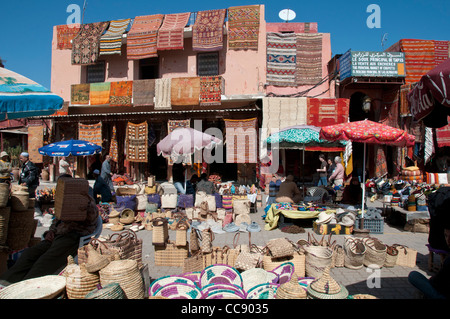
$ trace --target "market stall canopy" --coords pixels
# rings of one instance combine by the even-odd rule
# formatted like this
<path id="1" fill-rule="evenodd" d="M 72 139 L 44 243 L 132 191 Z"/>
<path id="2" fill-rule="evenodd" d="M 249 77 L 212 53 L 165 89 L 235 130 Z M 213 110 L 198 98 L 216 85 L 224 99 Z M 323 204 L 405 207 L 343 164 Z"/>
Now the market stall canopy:
<path id="1" fill-rule="evenodd" d="M 196 152 L 194 151 L 205 149 L 212 149 L 223 141 L 213 136 L 191 128 L 177 128 L 157 144 L 157 154 L 167 158 L 171 158 L 174 160 L 180 156 L 185 157 L 190 156 Z"/>
<path id="2" fill-rule="evenodd" d="M 19 74 L 4 68 L 0 68 L 0 120 L 24 118 L 36 116 L 51 115 L 62 108 L 64 100 L 41 85 Z"/>
<path id="3" fill-rule="evenodd" d="M 448 125 L 447 116 L 450 116 L 450 59 L 448 59 L 421 77 L 420 81 L 415 86 L 407 96 L 411 113 L 416 120 L 422 120 L 426 126 L 433 128 L 439 128 Z"/>
<path id="4" fill-rule="evenodd" d="M 93 155 L 101 152 L 102 148 L 101 146 L 86 141 L 76 140 L 71 139 L 71 140 L 62 141 L 49 144 L 40 148 L 39 149 L 39 153 L 43 155 L 52 156 L 67 156 L 71 155 L 78 156 Z"/>
<path id="5" fill-rule="evenodd" d="M 330 141 L 325 139 L 321 139 L 319 135 L 320 127 L 309 125 L 298 125 L 296 126 L 290 126 L 272 134 L 267 138 L 266 142 L 271 145 L 272 148 L 287 149 L 305 149 L 305 147 L 321 147 L 325 149 L 328 148 L 333 151 L 343 151 L 347 142 L 346 140 Z"/>
<path id="6" fill-rule="evenodd" d="M 413 146 L 415 141 L 415 137 L 407 133 L 406 131 L 383 124 L 367 120 L 357 121 L 322 127 L 320 131 L 320 138 L 331 141 L 348 140 L 355 142 L 374 144 L 380 144 L 403 147 L 404 146 Z"/>

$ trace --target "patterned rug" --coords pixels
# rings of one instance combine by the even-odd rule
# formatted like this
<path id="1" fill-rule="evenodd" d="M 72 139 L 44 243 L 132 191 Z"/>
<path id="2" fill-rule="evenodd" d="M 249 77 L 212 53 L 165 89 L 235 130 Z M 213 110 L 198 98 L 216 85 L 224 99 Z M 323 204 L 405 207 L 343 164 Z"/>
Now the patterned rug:
<path id="1" fill-rule="evenodd" d="M 123 35 L 127 28 L 131 20 L 132 19 L 124 19 L 118 20 L 111 21 L 108 29 L 105 34 L 101 36 L 100 41 L 100 55 L 121 54 L 122 40 Z"/>
<path id="2" fill-rule="evenodd" d="M 349 99 L 339 98 L 307 98 L 307 125 L 313 125 L 319 127 L 327 126 L 342 123 L 348 122 L 349 110 Z"/>
<path id="3" fill-rule="evenodd" d="M 387 164 L 385 152 L 384 145 L 375 145 L 376 156 L 375 161 L 376 166 L 375 173 L 376 177 L 380 177 L 388 173 L 387 166 Z"/>
<path id="4" fill-rule="evenodd" d="M 192 46 L 194 51 L 217 51 L 222 49 L 223 45 L 223 30 L 224 20 L 226 15 L 227 9 L 219 9 L 217 10 L 212 10 L 200 11 L 197 13 L 197 17 L 192 30 Z"/>
<path id="5" fill-rule="evenodd" d="M 296 56 L 296 83 L 299 85 L 312 85 L 316 84 L 322 80 L 322 34 L 316 33 L 312 33 L 310 34 L 297 34 L 297 38 L 296 47 L 297 51 Z"/>
<path id="6" fill-rule="evenodd" d="M 96 23 L 84 24 L 79 32 L 72 42 L 72 53 L 71 58 L 72 64 L 77 65 L 85 65 L 94 64 L 98 61 L 99 53 L 100 38 L 108 26 L 110 22 L 98 22 Z"/>
<path id="7" fill-rule="evenodd" d="M 110 155 L 112 160 L 117 163 L 118 161 L 118 151 L 117 132 L 116 127 L 114 124 L 112 131 L 111 143 L 110 144 L 109 155 Z"/>
<path id="8" fill-rule="evenodd" d="M 171 105 L 199 105 L 200 87 L 200 77 L 181 77 L 179 78 L 172 78 L 171 83 Z"/>
<path id="9" fill-rule="evenodd" d="M 436 139 L 438 147 L 445 147 L 450 146 L 450 125 L 446 125 L 445 127 L 439 128 L 436 129 Z M 449 124 L 450 122 L 450 115 L 448 118 Z"/>
<path id="10" fill-rule="evenodd" d="M 72 84 L 71 87 L 71 105 L 89 105 L 90 97 L 90 84 Z"/>
<path id="11" fill-rule="evenodd" d="M 221 97 L 224 86 L 224 79 L 220 76 L 211 76 L 209 77 L 200 77 L 200 105 L 203 106 L 221 105 Z"/>
<path id="12" fill-rule="evenodd" d="M 283 86 L 296 86 L 296 46 L 297 38 L 295 34 L 286 34 L 270 32 L 267 35 L 267 81 L 270 85 Z"/>
<path id="13" fill-rule="evenodd" d="M 167 128 L 168 130 L 167 135 L 174 131 L 175 129 L 180 128 L 189 128 L 190 126 L 190 119 L 185 119 L 187 120 L 168 120 L 168 124 Z M 173 165 L 173 160 L 170 158 L 168 158 L 168 165 Z"/>
<path id="14" fill-rule="evenodd" d="M 436 66 L 443 62 L 449 58 L 449 41 L 434 41 L 435 49 L 434 47 L 435 65 Z"/>
<path id="15" fill-rule="evenodd" d="M 111 82 L 110 93 L 110 102 L 109 102 L 111 106 L 132 106 L 133 81 L 120 81 L 116 82 Z"/>
<path id="16" fill-rule="evenodd" d="M 147 162 L 147 153 L 148 137 L 148 126 L 147 122 L 143 122 L 139 124 L 135 124 L 128 122 L 126 132 L 126 150 L 127 160 L 131 162 Z"/>
<path id="17" fill-rule="evenodd" d="M 71 24 L 69 25 L 60 25 L 56 26 L 57 36 L 57 49 L 61 50 L 72 49 L 72 41 L 80 31 L 80 25 L 78 24 Z"/>
<path id="18" fill-rule="evenodd" d="M 111 83 L 109 82 L 102 82 L 98 83 L 91 83 L 90 86 L 90 105 L 100 105 L 109 104 L 110 100 L 110 91 Z"/>
<path id="19" fill-rule="evenodd" d="M 405 84 L 400 87 L 400 107 L 399 111 L 401 116 L 406 116 L 409 114 L 410 114 L 409 104 L 407 98 L 407 94 L 411 91 L 412 87 L 411 84 Z"/>
<path id="20" fill-rule="evenodd" d="M 90 125 L 79 123 L 78 128 L 78 138 L 79 140 L 91 142 L 97 145 L 102 146 L 103 142 L 102 135 L 102 122 L 98 122 L 100 123 Z"/>
<path id="21" fill-rule="evenodd" d="M 164 20 L 161 27 L 158 32 L 157 43 L 157 50 L 173 50 L 184 49 L 184 28 L 187 24 L 189 20 L 191 12 L 186 12 L 188 13 L 167 14 L 164 16 Z"/>
<path id="22" fill-rule="evenodd" d="M 147 79 L 145 80 L 133 80 L 133 106 L 154 106 L 155 90 L 155 79 Z"/>
<path id="23" fill-rule="evenodd" d="M 127 36 L 127 58 L 132 60 L 135 59 L 141 59 L 153 57 L 157 57 L 157 39 L 158 29 L 160 28 L 164 15 L 160 14 L 155 15 L 139 16 L 135 17 L 134 22 Z"/>
<path id="24" fill-rule="evenodd" d="M 234 50 L 247 49 L 254 50 L 258 50 L 258 40 L 260 21 L 260 5 L 250 5 L 248 6 L 228 7 L 228 45 L 229 49 Z"/>
<path id="25" fill-rule="evenodd" d="M 171 78 L 159 78 L 155 80 L 155 107 L 154 105 L 155 110 L 164 110 L 171 109 Z"/>
<path id="26" fill-rule="evenodd" d="M 257 157 L 258 136 L 257 131 L 257 118 L 252 118 L 250 119 L 242 119 L 238 120 L 230 119 L 224 119 L 226 129 L 225 133 L 226 137 L 226 163 L 257 163 Z"/>
<path id="27" fill-rule="evenodd" d="M 44 136 L 43 131 L 44 127 L 42 125 L 39 125 L 35 126 L 28 126 L 28 146 L 29 160 L 34 163 L 42 163 L 43 161 L 43 157 L 39 152 L 39 148 L 43 146 L 43 140 Z"/>

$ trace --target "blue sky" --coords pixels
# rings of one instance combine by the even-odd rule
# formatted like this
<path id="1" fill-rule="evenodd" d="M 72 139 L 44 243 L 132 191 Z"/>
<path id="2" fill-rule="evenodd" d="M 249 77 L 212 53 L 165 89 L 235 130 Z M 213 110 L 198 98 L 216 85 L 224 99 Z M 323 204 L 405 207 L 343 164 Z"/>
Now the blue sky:
<path id="1" fill-rule="evenodd" d="M 227 8 L 233 6 L 253 4 L 265 4 L 265 22 L 282 22 L 278 15 L 279 11 L 288 8 L 296 11 L 296 17 L 292 22 L 318 22 L 319 32 L 331 33 L 331 43 L 333 55 L 343 53 L 349 49 L 367 51 L 382 51 L 381 38 L 386 34 L 385 48 L 404 38 L 439 40 L 450 40 L 450 0 L 368 0 L 333 1 L 329 0 L 240 1 L 171 0 L 167 1 L 141 0 L 87 0 L 87 6 L 84 18 L 85 23 L 104 21 L 125 18 L 133 18 L 140 15 L 178 13 Z M 0 1 L 0 56 L 5 61 L 5 67 L 22 74 L 45 86 L 50 89 L 52 26 L 65 23 L 70 14 L 66 10 L 70 4 L 76 4 L 83 8 L 83 0 L 21 0 L 17 1 Z M 380 7 L 381 28 L 369 28 L 365 22 L 372 12 L 365 12 L 370 4 L 376 4 Z"/>

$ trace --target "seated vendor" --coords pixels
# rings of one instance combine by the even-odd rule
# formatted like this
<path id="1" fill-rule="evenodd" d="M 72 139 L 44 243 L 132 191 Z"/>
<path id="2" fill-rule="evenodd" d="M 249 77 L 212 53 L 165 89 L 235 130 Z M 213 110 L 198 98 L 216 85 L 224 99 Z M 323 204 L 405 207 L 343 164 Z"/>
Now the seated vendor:
<path id="1" fill-rule="evenodd" d="M 360 205 L 362 201 L 362 189 L 358 178 L 354 176 L 351 180 L 350 184 L 345 187 L 343 192 L 342 199 L 341 203 L 345 204 L 354 205 Z"/>
<path id="2" fill-rule="evenodd" d="M 299 189 L 294 181 L 294 177 L 292 175 L 288 175 L 285 180 L 280 185 L 278 193 L 277 192 L 276 202 L 280 202 L 297 203 L 301 201 L 302 199 L 302 195 Z"/>

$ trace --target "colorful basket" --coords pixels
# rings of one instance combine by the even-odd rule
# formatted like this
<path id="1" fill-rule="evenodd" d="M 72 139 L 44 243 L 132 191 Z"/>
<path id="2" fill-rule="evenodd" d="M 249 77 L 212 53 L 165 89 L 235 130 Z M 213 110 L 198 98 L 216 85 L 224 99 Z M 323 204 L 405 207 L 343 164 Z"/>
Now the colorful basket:
<path id="1" fill-rule="evenodd" d="M 121 287 L 118 283 L 110 283 L 102 287 L 100 284 L 93 290 L 86 294 L 85 299 L 126 299 L 126 297 L 125 293 Z"/>
<path id="2" fill-rule="evenodd" d="M 185 276 L 171 275 L 173 276 L 164 276 L 159 278 L 152 282 L 152 283 L 149 288 L 149 296 L 154 296 L 159 289 L 169 284 L 176 283 L 180 283 L 197 286 L 197 284 L 191 279 Z"/>
<path id="3" fill-rule="evenodd" d="M 200 287 L 204 287 L 209 284 L 214 283 L 229 284 L 233 284 L 238 286 L 243 287 L 243 280 L 241 275 L 238 270 L 230 266 L 223 264 L 217 264 L 206 267 L 201 273 L 200 278 Z"/>
<path id="4" fill-rule="evenodd" d="M 265 283 L 256 286 L 247 291 L 247 299 L 275 299 L 276 294 L 278 287 L 279 289 L 279 284 L 269 283 Z"/>
<path id="5" fill-rule="evenodd" d="M 286 264 L 285 262 L 271 271 L 277 275 L 278 275 L 278 284 L 282 284 L 286 283 L 290 281 L 294 273 L 298 274 L 295 272 L 295 268 L 294 264 L 290 262 L 286 262 Z"/>
<path id="6" fill-rule="evenodd" d="M 164 297 L 170 299 L 202 299 L 202 294 L 199 288 L 195 285 L 190 285 L 192 284 L 174 282 L 161 287 L 155 292 L 153 296 L 157 297 L 159 296 Z"/>

